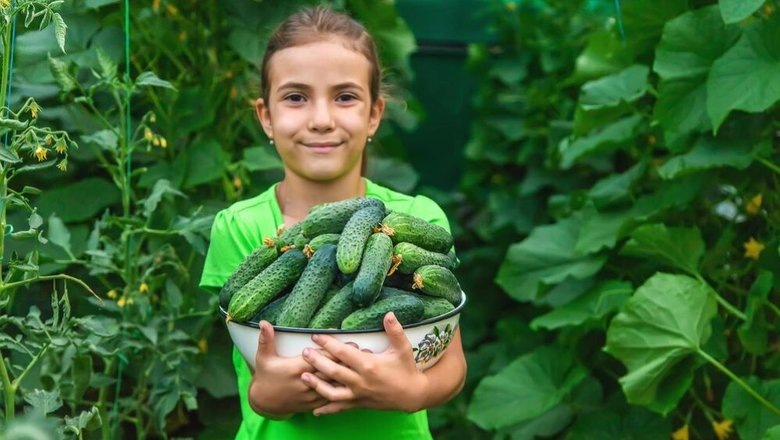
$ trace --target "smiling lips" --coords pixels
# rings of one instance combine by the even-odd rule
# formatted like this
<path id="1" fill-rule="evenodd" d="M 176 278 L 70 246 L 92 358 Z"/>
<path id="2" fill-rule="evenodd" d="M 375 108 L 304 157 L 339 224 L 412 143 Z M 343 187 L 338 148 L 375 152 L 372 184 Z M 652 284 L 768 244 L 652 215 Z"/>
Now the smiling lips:
<path id="1" fill-rule="evenodd" d="M 340 142 L 318 142 L 316 143 L 305 143 L 304 145 L 308 148 L 316 152 L 320 152 L 324 153 L 329 152 L 333 150 L 341 144 Z"/>

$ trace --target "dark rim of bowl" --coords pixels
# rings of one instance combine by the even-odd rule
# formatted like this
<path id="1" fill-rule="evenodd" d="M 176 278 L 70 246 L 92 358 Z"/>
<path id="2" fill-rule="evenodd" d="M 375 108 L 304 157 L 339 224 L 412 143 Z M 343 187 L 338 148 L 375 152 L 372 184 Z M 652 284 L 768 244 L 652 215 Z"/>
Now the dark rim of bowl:
<path id="1" fill-rule="evenodd" d="M 383 328 L 366 329 L 356 330 L 326 329 L 317 329 L 299 328 L 279 326 L 273 325 L 274 330 L 289 333 L 318 334 L 350 334 L 367 333 L 384 332 Z M 462 297 L 460 304 L 452 310 L 442 315 L 426 319 L 415 323 L 401 326 L 405 329 L 413 328 L 445 320 L 460 313 L 467 302 L 467 297 L 465 292 L 461 291 Z M 244 322 L 237 322 L 233 321 L 233 323 L 242 326 L 255 328 L 259 328 L 259 323 L 250 321 Z M 219 313 L 224 318 L 228 317 L 226 311 L 219 305 Z"/>

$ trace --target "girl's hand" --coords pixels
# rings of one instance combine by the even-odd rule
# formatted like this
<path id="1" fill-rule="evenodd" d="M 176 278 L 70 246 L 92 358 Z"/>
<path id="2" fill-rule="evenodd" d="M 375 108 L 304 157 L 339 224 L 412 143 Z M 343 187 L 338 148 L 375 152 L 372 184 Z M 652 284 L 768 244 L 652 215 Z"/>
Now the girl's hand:
<path id="1" fill-rule="evenodd" d="M 314 368 L 300 356 L 292 357 L 280 357 L 277 353 L 275 347 L 275 337 L 273 327 L 267 321 L 260 321 L 260 334 L 256 359 L 256 369 L 253 374 L 249 389 L 249 402 L 253 410 L 264 416 L 275 419 L 287 418 L 294 413 L 309 411 L 327 404 L 327 400 L 315 391 L 301 382 L 300 378 L 302 374 L 315 374 Z"/>
<path id="2" fill-rule="evenodd" d="M 314 335 L 312 338 L 323 350 L 304 350 L 303 358 L 316 370 L 328 379 L 344 386 L 336 386 L 308 371 L 303 372 L 300 376 L 304 383 L 329 402 L 314 410 L 314 415 L 330 414 L 353 408 L 391 409 L 412 412 L 422 409 L 427 397 L 428 387 L 428 378 L 416 368 L 411 345 L 394 315 L 391 311 L 384 317 L 384 327 L 390 341 L 390 346 L 386 351 L 376 354 L 362 351 L 353 345 L 343 343 L 327 335 Z M 326 352 L 334 357 L 335 361 L 328 358 Z"/>

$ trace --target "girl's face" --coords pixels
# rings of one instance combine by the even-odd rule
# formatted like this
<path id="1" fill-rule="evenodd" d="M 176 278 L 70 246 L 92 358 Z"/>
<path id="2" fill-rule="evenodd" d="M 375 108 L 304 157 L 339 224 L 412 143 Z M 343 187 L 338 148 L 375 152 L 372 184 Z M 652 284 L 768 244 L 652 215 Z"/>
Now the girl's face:
<path id="1" fill-rule="evenodd" d="M 349 49 L 336 39 L 283 49 L 273 54 L 269 66 L 270 89 L 267 102 L 259 98 L 255 107 L 265 133 L 272 139 L 285 166 L 285 171 L 311 181 L 331 181 L 350 174 L 360 176 L 361 159 L 368 137 L 373 136 L 377 129 L 384 109 L 384 102 L 380 99 L 371 105 L 369 78 L 371 66 L 367 58 L 358 52 Z"/>

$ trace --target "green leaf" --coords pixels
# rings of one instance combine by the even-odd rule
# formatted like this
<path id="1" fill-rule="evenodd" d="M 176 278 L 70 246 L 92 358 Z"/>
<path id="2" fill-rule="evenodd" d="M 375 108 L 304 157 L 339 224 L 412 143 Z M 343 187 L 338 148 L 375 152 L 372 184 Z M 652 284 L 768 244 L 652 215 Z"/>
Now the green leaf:
<path id="1" fill-rule="evenodd" d="M 646 93 L 649 67 L 641 65 L 633 65 L 617 73 L 586 83 L 582 87 L 578 105 L 585 110 L 592 110 L 616 106 L 622 103 L 631 103 L 639 99 Z"/>
<path id="2" fill-rule="evenodd" d="M 67 29 L 67 26 L 64 21 L 60 14 L 55 12 L 52 16 L 52 20 L 54 25 L 55 34 L 57 42 L 62 52 L 65 53 L 65 41 Z"/>
<path id="3" fill-rule="evenodd" d="M 283 165 L 278 155 L 273 148 L 269 147 L 257 146 L 244 149 L 242 164 L 250 171 L 260 171 L 281 170 Z"/>
<path id="4" fill-rule="evenodd" d="M 575 248 L 579 231 L 582 225 L 581 214 L 560 221 L 556 224 L 541 226 L 534 229 L 526 239 L 521 242 L 511 245 L 497 275 L 496 282 L 513 298 L 519 301 L 531 301 L 537 297 L 540 283 L 553 284 L 558 283 L 571 276 L 578 279 L 583 279 L 594 275 L 603 265 L 606 260 L 606 256 L 589 256 L 576 253 Z"/>
<path id="5" fill-rule="evenodd" d="M 769 293 L 772 289 L 774 280 L 774 276 L 772 272 L 765 270 L 761 270 L 748 293 L 747 304 L 745 312 L 746 319 L 737 330 L 738 337 L 746 351 L 752 354 L 759 355 L 763 355 L 768 350 L 768 336 L 769 328 L 763 308 L 768 300 Z"/>
<path id="6" fill-rule="evenodd" d="M 18 155 L 16 151 L 9 148 L 4 144 L 0 148 L 0 161 L 11 163 L 18 163 L 22 161 L 22 160 Z"/>
<path id="7" fill-rule="evenodd" d="M 531 323 L 531 328 L 535 330 L 542 328 L 553 330 L 559 328 L 569 326 L 576 326 L 592 320 L 599 320 L 621 307 L 631 295 L 633 288 L 630 283 L 618 281 L 607 281 L 579 297 L 568 303 L 556 308 L 550 312 L 534 319 Z"/>
<path id="8" fill-rule="evenodd" d="M 65 250 L 69 256 L 73 257 L 71 249 L 71 235 L 69 231 L 62 220 L 54 214 L 50 214 L 48 222 L 49 226 L 47 236 L 48 240 Z"/>
<path id="9" fill-rule="evenodd" d="M 780 99 L 780 47 L 777 43 L 780 39 L 780 17 L 775 13 L 770 19 L 758 21 L 747 27 L 739 41 L 727 52 L 713 64 L 707 82 L 707 112 L 711 120 L 716 132 L 729 113 L 734 110 L 758 113 L 766 110 Z"/>
<path id="10" fill-rule="evenodd" d="M 643 258 L 648 258 L 683 271 L 695 277 L 699 274 L 698 266 L 705 250 L 705 245 L 698 227 L 686 228 L 669 227 L 660 223 L 640 226 L 631 233 L 631 238 L 622 249 L 621 254 Z"/>
<path id="11" fill-rule="evenodd" d="M 34 210 L 28 219 L 29 228 L 32 229 L 37 229 L 41 227 L 43 225 L 44 221 L 42 217 L 37 213 L 37 210 Z"/>
<path id="12" fill-rule="evenodd" d="M 186 176 L 183 187 L 186 189 L 217 180 L 221 178 L 225 172 L 228 160 L 227 156 L 217 140 L 209 138 L 192 143 L 186 152 L 178 156 L 175 166 L 181 166 L 182 162 L 186 164 Z"/>
<path id="13" fill-rule="evenodd" d="M 777 425 L 767 430 L 761 440 L 780 440 L 780 425 Z"/>
<path id="14" fill-rule="evenodd" d="M 515 425 L 499 430 L 496 438 L 510 438 L 513 440 L 534 440 L 541 437 L 548 438 L 553 436 L 565 428 L 571 421 L 575 414 L 571 405 L 565 404 L 559 404 L 543 414 Z"/>
<path id="15" fill-rule="evenodd" d="M 594 133 L 573 140 L 566 138 L 560 143 L 559 148 L 561 156 L 561 168 L 566 169 L 570 168 L 576 161 L 588 155 L 606 151 L 619 147 L 626 143 L 633 138 L 636 129 L 642 121 L 641 115 L 632 115 L 615 122 Z"/>
<path id="16" fill-rule="evenodd" d="M 118 136 L 116 132 L 108 129 L 104 129 L 93 133 L 94 134 L 81 136 L 82 142 L 95 144 L 101 149 L 107 151 L 116 151 L 118 144 Z"/>
<path id="17" fill-rule="evenodd" d="M 120 0 L 86 0 L 84 5 L 91 9 L 96 9 L 102 6 L 106 5 L 119 3 Z"/>
<path id="18" fill-rule="evenodd" d="M 625 200 L 630 196 L 634 185 L 644 174 L 647 169 L 647 161 L 640 161 L 626 171 L 620 174 L 612 174 L 595 183 L 588 192 L 587 195 L 593 202 L 597 208 L 603 208 Z"/>
<path id="19" fill-rule="evenodd" d="M 653 70 L 660 76 L 658 99 L 654 108 L 654 119 L 658 121 L 664 130 L 667 143 L 675 149 L 680 140 L 691 133 L 709 130 L 711 125 L 706 109 L 706 78 L 714 61 L 723 55 L 737 40 L 740 34 L 738 27 L 724 25 L 720 17 L 717 6 L 711 6 L 688 12 L 668 22 L 665 26 L 661 41 L 657 47 Z"/>
<path id="20" fill-rule="evenodd" d="M 754 161 L 754 151 L 761 148 L 761 144 L 754 147 L 747 145 L 742 141 L 714 139 L 708 136 L 703 136 L 698 139 L 691 150 L 684 154 L 674 156 L 656 170 L 663 179 L 673 179 L 683 175 L 694 173 L 713 168 L 730 167 L 742 170 L 748 167 Z"/>
<path id="21" fill-rule="evenodd" d="M 629 54 L 625 51 L 622 43 L 614 32 L 605 30 L 591 33 L 588 38 L 588 44 L 581 54 L 576 59 L 574 80 L 586 80 L 599 77 L 619 71 L 631 64 L 631 59 Z"/>
<path id="22" fill-rule="evenodd" d="M 634 0 L 632 1 L 623 1 L 623 18 L 626 38 L 625 51 L 640 57 L 653 49 L 656 44 L 665 24 L 672 19 L 685 12 L 689 9 L 688 0 Z"/>
<path id="23" fill-rule="evenodd" d="M 404 161 L 394 158 L 371 157 L 367 163 L 366 176 L 373 181 L 390 188 L 403 193 L 408 193 L 413 191 L 419 180 L 419 175 L 410 164 Z"/>
<path id="24" fill-rule="evenodd" d="M 645 282 L 625 304 L 622 311 L 612 320 L 607 332 L 607 342 L 605 350 L 620 360 L 628 368 L 628 373 L 619 380 L 630 404 L 646 405 L 650 409 L 665 415 L 672 411 L 691 385 L 694 365 L 688 361 L 691 355 L 702 351 L 701 347 L 708 339 L 711 333 L 710 323 L 717 311 L 716 301 L 710 289 L 700 282 L 687 276 L 658 273 Z"/>
<path id="25" fill-rule="evenodd" d="M 719 0 L 720 11 L 724 22 L 729 23 L 736 23 L 750 16 L 764 4 L 766 0 Z"/>
<path id="26" fill-rule="evenodd" d="M 73 363 L 71 367 L 71 378 L 73 386 L 70 398 L 71 397 L 72 401 L 78 402 L 82 400 L 84 393 L 88 387 L 92 376 L 93 366 L 92 357 L 89 355 L 81 355 L 73 357 Z"/>
<path id="27" fill-rule="evenodd" d="M 147 71 L 140 74 L 136 79 L 134 86 L 134 88 L 141 87 L 157 87 L 170 89 L 176 91 L 176 87 L 171 84 L 170 82 L 160 79 L 155 73 L 150 71 Z"/>
<path id="28" fill-rule="evenodd" d="M 587 371 L 574 360 L 570 351 L 551 347 L 542 347 L 531 353 L 518 358 L 494 376 L 490 376 L 482 380 L 474 392 L 467 414 L 469 419 L 484 429 L 498 429 L 510 426 L 542 415 L 559 404 L 570 391 L 587 377 Z"/>
<path id="29" fill-rule="evenodd" d="M 740 438 L 745 439 L 759 439 L 771 428 L 780 423 L 780 416 L 772 411 L 761 403 L 735 382 L 731 382 L 727 388 L 723 397 L 722 406 L 723 415 L 733 421 Z M 768 380 L 762 380 L 753 376 L 743 379 L 745 383 L 776 407 L 780 407 L 780 379 Z"/>
<path id="30" fill-rule="evenodd" d="M 625 405 L 622 413 L 605 410 L 579 414 L 575 423 L 570 432 L 571 440 L 582 439 L 604 439 L 649 440 L 666 439 L 670 437 L 671 431 L 668 421 L 655 414 L 640 407 Z"/>
<path id="31" fill-rule="evenodd" d="M 66 426 L 76 430 L 80 433 L 83 430 L 92 431 L 103 425 L 98 407 L 94 406 L 89 410 L 85 410 L 80 413 L 78 417 L 71 417 L 65 416 L 64 418 Z"/>
<path id="32" fill-rule="evenodd" d="M 26 393 L 24 396 L 24 400 L 34 408 L 42 415 L 46 415 L 55 411 L 62 407 L 62 401 L 58 390 L 48 391 L 40 389 L 36 389 L 31 392 Z"/>
<path id="33" fill-rule="evenodd" d="M 38 208 L 41 215 L 46 216 L 54 212 L 65 222 L 72 222 L 85 220 L 93 218 L 104 209 L 120 201 L 119 192 L 113 184 L 101 178 L 91 177 L 82 179 L 70 184 L 57 186 L 44 192 L 38 199 Z"/>
<path id="34" fill-rule="evenodd" d="M 157 206 L 165 194 L 171 194 L 177 196 L 186 197 L 184 193 L 172 187 L 169 181 L 164 179 L 161 179 L 156 182 L 152 191 L 148 198 L 144 200 L 144 216 L 149 218 L 154 211 L 156 210 Z"/>
<path id="35" fill-rule="evenodd" d="M 58 84 L 63 92 L 67 93 L 78 88 L 78 85 L 73 78 L 69 71 L 69 66 L 67 62 L 58 58 L 54 58 L 49 55 L 48 58 L 50 70 L 55 80 Z"/>
<path id="36" fill-rule="evenodd" d="M 101 73 L 103 77 L 107 79 L 111 79 L 116 77 L 117 68 L 117 64 L 113 60 L 101 47 L 97 47 L 97 55 L 98 63 L 101 69 Z"/>

